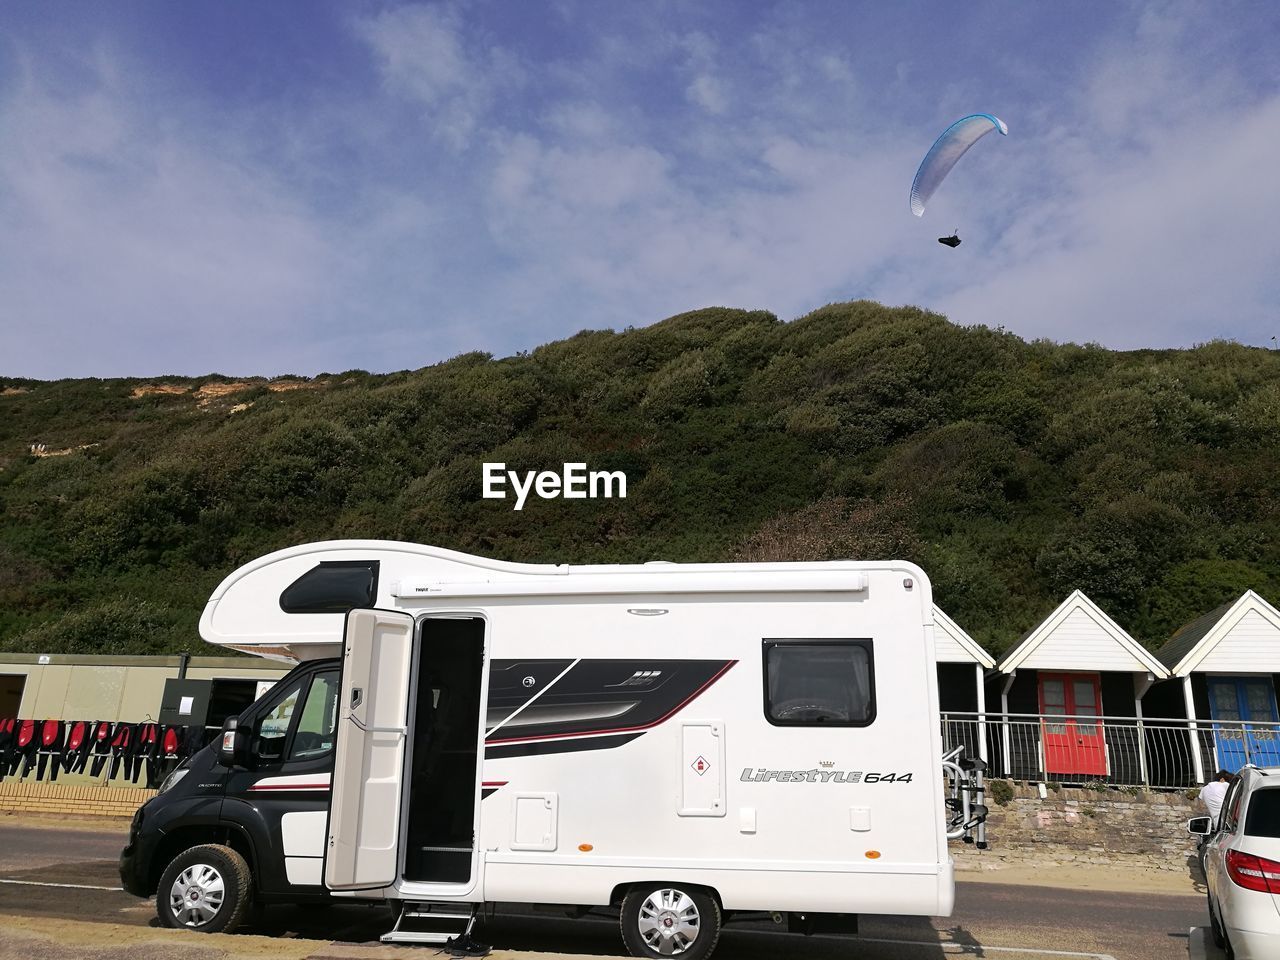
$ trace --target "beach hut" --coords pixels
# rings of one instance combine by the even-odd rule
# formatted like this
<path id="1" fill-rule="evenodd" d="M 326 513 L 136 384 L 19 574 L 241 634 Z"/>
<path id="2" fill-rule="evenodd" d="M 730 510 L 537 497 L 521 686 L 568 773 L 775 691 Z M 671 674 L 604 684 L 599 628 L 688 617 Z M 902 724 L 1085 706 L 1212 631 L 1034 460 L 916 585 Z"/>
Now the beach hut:
<path id="1" fill-rule="evenodd" d="M 987 760 L 987 741 L 981 730 L 985 725 L 979 717 L 986 712 L 985 673 L 995 666 L 995 660 L 962 628 L 938 606 L 933 604 L 935 649 L 940 703 L 947 749 L 963 743 L 967 756 L 978 756 Z"/>
<path id="2" fill-rule="evenodd" d="M 1251 589 L 1234 601 L 1223 605 L 1180 628 L 1156 654 L 1174 681 L 1159 686 L 1148 699 L 1149 713 L 1187 718 L 1201 748 L 1193 752 L 1196 780 L 1201 783 L 1216 767 L 1235 771 L 1248 762 L 1258 766 L 1280 766 L 1280 747 L 1275 679 L 1280 672 L 1280 611 Z"/>
<path id="3" fill-rule="evenodd" d="M 998 662 L 995 677 L 999 690 L 1001 712 L 1006 718 L 999 731 L 1005 772 L 1017 778 L 1080 781 L 1109 779 L 1129 783 L 1148 783 L 1142 725 L 1142 699 L 1153 683 L 1170 675 L 1166 667 L 1082 592 L 1077 589 Z"/>

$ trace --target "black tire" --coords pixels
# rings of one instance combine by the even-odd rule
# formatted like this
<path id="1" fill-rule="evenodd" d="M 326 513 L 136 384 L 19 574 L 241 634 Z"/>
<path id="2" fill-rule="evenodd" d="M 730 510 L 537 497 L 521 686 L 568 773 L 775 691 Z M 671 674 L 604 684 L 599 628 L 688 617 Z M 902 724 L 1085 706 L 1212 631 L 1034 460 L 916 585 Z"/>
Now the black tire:
<path id="1" fill-rule="evenodd" d="M 227 846 L 209 844 L 188 848 L 173 859 L 162 875 L 156 895 L 157 912 L 162 925 L 171 928 L 193 930 L 206 933 L 231 933 L 243 923 L 252 905 L 252 877 L 247 863 L 239 853 Z"/>
<path id="2" fill-rule="evenodd" d="M 1226 940 L 1223 929 L 1217 916 L 1211 896 L 1207 896 L 1211 935 L 1214 945 L 1220 948 L 1224 948 Z"/>
<path id="3" fill-rule="evenodd" d="M 683 960 L 705 960 L 714 950 L 720 934 L 722 919 L 717 899 L 702 888 L 678 883 L 648 883 L 635 886 L 624 897 L 620 913 L 620 927 L 623 940 L 631 956 L 649 958 L 679 957 Z M 661 944 L 666 939 L 670 948 L 666 953 L 650 943 Z"/>

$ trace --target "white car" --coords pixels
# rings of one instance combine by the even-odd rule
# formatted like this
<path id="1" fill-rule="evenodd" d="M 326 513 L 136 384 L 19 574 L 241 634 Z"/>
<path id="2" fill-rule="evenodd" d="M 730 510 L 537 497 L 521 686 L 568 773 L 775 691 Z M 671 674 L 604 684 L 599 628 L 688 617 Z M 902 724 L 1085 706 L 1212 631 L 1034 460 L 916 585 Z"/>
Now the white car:
<path id="1" fill-rule="evenodd" d="M 1273 960 L 1280 957 L 1280 767 L 1266 768 L 1244 767 L 1224 799 L 1220 822 L 1215 828 L 1208 817 L 1193 818 L 1188 824 L 1189 832 L 1206 837 L 1203 860 L 1207 881 L 1210 922 L 1214 941 L 1237 960 Z"/>

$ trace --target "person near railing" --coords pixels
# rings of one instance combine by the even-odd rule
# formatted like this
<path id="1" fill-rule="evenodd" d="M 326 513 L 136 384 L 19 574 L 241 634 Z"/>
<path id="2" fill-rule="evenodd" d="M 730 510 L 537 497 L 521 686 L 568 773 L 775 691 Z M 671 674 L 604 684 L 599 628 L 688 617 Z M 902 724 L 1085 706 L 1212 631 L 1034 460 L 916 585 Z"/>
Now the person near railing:
<path id="1" fill-rule="evenodd" d="M 1232 782 L 1235 778 L 1233 774 L 1224 769 L 1219 769 L 1211 780 L 1200 790 L 1199 799 L 1207 808 L 1214 827 L 1218 823 L 1224 799 Z"/>

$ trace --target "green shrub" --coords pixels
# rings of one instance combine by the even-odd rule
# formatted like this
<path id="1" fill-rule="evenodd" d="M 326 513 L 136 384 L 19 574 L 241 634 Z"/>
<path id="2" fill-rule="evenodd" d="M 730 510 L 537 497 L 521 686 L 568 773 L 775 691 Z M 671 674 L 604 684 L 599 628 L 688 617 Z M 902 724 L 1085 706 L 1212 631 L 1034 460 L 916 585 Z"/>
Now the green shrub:
<path id="1" fill-rule="evenodd" d="M 1280 587 L 1280 477 L 1280 353 L 1219 342 L 1187 350 L 1114 352 L 1092 345 L 1026 342 L 1003 330 L 955 326 L 929 311 L 859 301 L 827 305 L 787 324 L 764 312 L 709 307 L 627 331 L 590 330 L 509 358 L 473 352 L 425 367 L 429 355 L 405 355 L 401 372 L 327 374 L 286 392 L 233 377 L 0 382 L 0 647 L 146 650 L 190 642 L 206 592 L 233 567 L 273 548 L 333 536 L 415 539 L 516 561 L 624 562 L 650 559 L 893 557 L 922 563 L 941 606 L 994 654 L 1005 650 L 1075 589 L 1083 589 L 1142 642 L 1155 648 L 1183 623 L 1252 588 L 1274 600 Z M 627 472 L 631 495 L 624 501 L 536 501 L 516 515 L 508 502 L 480 500 L 480 463 L 496 459 L 520 469 L 553 469 L 568 459 Z M 124 612 L 103 607 L 126 596 L 147 607 L 149 626 L 121 627 Z M 194 392 L 201 384 L 244 382 L 248 387 L 207 405 Z M 32 457 L 33 442 L 61 456 Z M 86 616 L 103 627 L 96 642 Z M 228 413 L 249 397 L 249 411 Z"/>
<path id="2" fill-rule="evenodd" d="M 1014 797 L 1014 788 L 1010 781 L 1002 779 L 994 779 L 986 782 L 985 786 L 987 795 L 999 806 L 1006 806 Z"/>

